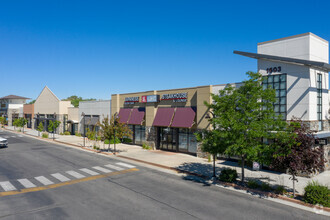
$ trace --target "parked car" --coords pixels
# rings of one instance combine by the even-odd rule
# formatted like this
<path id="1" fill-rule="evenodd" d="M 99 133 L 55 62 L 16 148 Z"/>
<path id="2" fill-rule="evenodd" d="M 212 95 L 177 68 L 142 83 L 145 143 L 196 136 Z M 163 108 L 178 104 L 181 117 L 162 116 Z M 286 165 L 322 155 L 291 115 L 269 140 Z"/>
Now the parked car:
<path id="1" fill-rule="evenodd" d="M 8 147 L 8 143 L 7 139 L 0 137 L 0 147 Z"/>

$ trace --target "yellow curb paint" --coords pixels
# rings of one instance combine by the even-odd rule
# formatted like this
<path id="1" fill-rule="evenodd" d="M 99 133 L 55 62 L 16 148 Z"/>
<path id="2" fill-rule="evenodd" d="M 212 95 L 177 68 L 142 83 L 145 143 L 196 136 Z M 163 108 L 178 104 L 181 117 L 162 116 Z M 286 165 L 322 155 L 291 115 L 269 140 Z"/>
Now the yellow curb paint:
<path id="1" fill-rule="evenodd" d="M 41 191 L 43 190 L 61 187 L 63 186 L 72 185 L 77 183 L 82 182 L 93 180 L 107 177 L 117 175 L 132 172 L 140 170 L 136 168 L 134 168 L 126 170 L 120 171 L 119 171 L 103 174 L 87 177 L 83 178 L 55 184 L 44 186 L 30 188 L 20 189 L 22 190 L 4 192 L 0 192 L 0 197 L 8 196 L 13 195 L 21 194 L 31 192 Z"/>

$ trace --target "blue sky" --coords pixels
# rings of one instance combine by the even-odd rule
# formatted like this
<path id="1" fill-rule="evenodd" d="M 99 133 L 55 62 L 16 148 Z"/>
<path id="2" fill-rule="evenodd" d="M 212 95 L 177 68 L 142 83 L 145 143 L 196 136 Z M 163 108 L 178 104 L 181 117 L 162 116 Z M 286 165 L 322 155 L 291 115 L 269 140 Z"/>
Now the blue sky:
<path id="1" fill-rule="evenodd" d="M 0 97 L 11 94 L 24 96 L 35 99 L 46 84 L 60 99 L 76 94 L 85 98 L 110 99 L 111 94 L 167 89 L 171 89 L 241 81 L 246 78 L 245 72 L 250 70 L 255 71 L 257 67 L 255 60 L 233 54 L 233 50 L 256 52 L 258 42 L 309 32 L 313 33 L 329 41 L 330 37 L 329 13 L 330 1 L 306 1 L 302 0 L 298 1 L 221 1 L 170 0 L 144 1 L 67 1 L 31 1 L 0 1 Z"/>

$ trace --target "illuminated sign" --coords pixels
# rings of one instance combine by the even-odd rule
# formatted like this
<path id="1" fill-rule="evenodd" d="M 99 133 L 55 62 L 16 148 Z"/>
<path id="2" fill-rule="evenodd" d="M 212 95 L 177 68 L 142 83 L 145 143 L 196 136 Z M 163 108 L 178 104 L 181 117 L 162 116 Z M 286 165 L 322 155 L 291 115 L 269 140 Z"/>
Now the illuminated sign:
<path id="1" fill-rule="evenodd" d="M 172 94 L 163 94 L 161 100 L 173 100 L 173 102 L 186 102 L 187 100 L 187 93 L 176 93 Z"/>
<path id="2" fill-rule="evenodd" d="M 159 102 L 159 95 L 149 95 L 147 96 L 141 96 L 141 102 L 144 103 L 152 103 Z"/>

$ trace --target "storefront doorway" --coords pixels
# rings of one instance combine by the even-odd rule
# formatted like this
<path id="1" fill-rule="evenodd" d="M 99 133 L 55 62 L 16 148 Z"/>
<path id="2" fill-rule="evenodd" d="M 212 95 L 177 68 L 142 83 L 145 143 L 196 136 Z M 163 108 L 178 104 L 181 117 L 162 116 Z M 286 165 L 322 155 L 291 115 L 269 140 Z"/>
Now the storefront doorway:
<path id="1" fill-rule="evenodd" d="M 166 128 L 160 127 L 159 130 L 158 135 L 159 133 L 159 145 L 160 149 L 164 150 L 177 151 L 178 151 L 177 146 L 177 129 L 175 128 Z"/>

